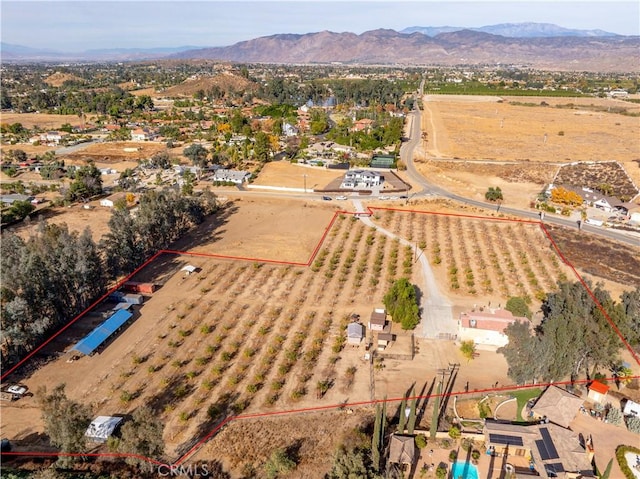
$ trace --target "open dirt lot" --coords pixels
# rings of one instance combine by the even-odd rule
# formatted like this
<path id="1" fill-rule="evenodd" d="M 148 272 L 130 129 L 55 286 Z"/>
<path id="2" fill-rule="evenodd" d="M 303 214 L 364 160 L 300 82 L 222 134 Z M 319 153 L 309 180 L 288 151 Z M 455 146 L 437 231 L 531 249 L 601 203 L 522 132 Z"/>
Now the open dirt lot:
<path id="1" fill-rule="evenodd" d="M 312 167 L 295 164 L 285 161 L 278 161 L 265 164 L 258 177 L 252 184 L 303 189 L 305 185 L 305 175 L 306 177 L 306 187 L 309 192 L 316 188 L 322 188 L 335 179 L 344 176 L 344 171 L 338 170 L 330 170 L 319 167 Z"/>
<path id="2" fill-rule="evenodd" d="M 506 206 L 527 207 L 529 203 L 553 177 L 561 164 L 579 161 L 619 161 L 636 185 L 640 180 L 640 118 L 616 113 L 621 107 L 632 113 L 640 112 L 640 106 L 619 100 L 586 98 L 538 98 L 532 99 L 508 97 L 501 100 L 491 97 L 471 97 L 440 95 L 425 96 L 422 129 L 426 136 L 415 157 L 417 168 L 430 180 L 454 192 L 481 200 L 489 186 L 500 186 L 504 193 Z M 544 101 L 550 106 L 539 106 Z M 456 158 L 464 161 L 451 162 Z M 527 102 L 534 106 L 523 106 Z"/>
<path id="3" fill-rule="evenodd" d="M 23 127 L 31 129 L 31 128 L 38 127 L 46 130 L 49 129 L 56 129 L 66 123 L 73 125 L 77 125 L 81 123 L 81 119 L 76 115 L 66 115 L 35 113 L 5 113 L 3 112 L 0 118 L 0 122 L 8 124 L 21 123 Z M 90 115 L 85 117 L 85 121 L 91 121 L 92 117 Z"/>
<path id="4" fill-rule="evenodd" d="M 61 157 L 66 161 L 71 160 L 72 165 L 74 160 L 84 162 L 87 160 L 91 160 L 98 164 L 98 163 L 107 165 L 125 161 L 134 162 L 147 159 L 159 152 L 166 150 L 166 146 L 161 143 L 145 142 L 106 142 L 102 143 L 94 143 L 81 150 Z"/>

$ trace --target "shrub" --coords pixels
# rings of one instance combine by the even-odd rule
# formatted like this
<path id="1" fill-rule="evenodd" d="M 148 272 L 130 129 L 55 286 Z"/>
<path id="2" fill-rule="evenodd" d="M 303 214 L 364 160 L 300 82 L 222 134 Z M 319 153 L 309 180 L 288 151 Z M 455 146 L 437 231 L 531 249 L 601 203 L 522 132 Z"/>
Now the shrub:
<path id="1" fill-rule="evenodd" d="M 439 479 L 445 479 L 447 475 L 447 471 L 446 467 L 441 466 L 437 466 L 439 467 L 436 470 L 436 478 Z"/>
<path id="2" fill-rule="evenodd" d="M 420 449 L 424 449 L 427 445 L 427 441 L 426 437 L 422 434 L 420 434 L 415 437 L 415 445 Z"/>
<path id="3" fill-rule="evenodd" d="M 454 462 L 457 460 L 458 454 L 456 450 L 452 450 L 451 452 L 450 450 L 449 457 L 448 455 L 450 461 L 453 462 Z"/>
<path id="4" fill-rule="evenodd" d="M 612 424 L 617 425 L 621 424 L 623 420 L 623 417 L 622 413 L 619 408 L 614 407 L 610 406 L 607 412 L 606 416 L 606 420 L 607 422 Z"/>
<path id="5" fill-rule="evenodd" d="M 626 424 L 629 431 L 634 432 L 632 433 L 640 434 L 640 417 L 634 416 L 629 416 L 626 420 Z"/>
<path id="6" fill-rule="evenodd" d="M 449 430 L 448 435 L 453 439 L 457 439 L 461 436 L 461 432 L 459 428 L 456 426 L 452 426 Z"/>
<path id="7" fill-rule="evenodd" d="M 133 394 L 126 390 L 122 390 L 120 396 L 120 401 L 125 404 L 129 402 L 133 399 Z"/>

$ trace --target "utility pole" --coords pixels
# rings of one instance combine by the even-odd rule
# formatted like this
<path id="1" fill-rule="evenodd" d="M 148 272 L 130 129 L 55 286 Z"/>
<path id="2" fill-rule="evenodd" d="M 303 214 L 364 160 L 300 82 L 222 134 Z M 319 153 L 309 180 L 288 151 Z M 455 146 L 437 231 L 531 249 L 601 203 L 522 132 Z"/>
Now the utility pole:
<path id="1" fill-rule="evenodd" d="M 307 190 L 306 183 L 307 174 L 303 174 L 304 182 L 304 191 L 306 194 Z"/>

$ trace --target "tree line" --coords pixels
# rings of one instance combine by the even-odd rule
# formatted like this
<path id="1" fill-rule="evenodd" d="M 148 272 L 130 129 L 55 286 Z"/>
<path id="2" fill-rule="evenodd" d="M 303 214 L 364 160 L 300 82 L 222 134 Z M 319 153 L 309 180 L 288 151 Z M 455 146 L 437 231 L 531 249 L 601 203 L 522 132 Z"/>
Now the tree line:
<path id="1" fill-rule="evenodd" d="M 545 382 L 557 381 L 569 378 L 574 380 L 580 377 L 595 378 L 600 368 L 607 368 L 614 376 L 620 373 L 622 365 L 619 354 L 623 345 L 617 333 L 581 283 L 560 282 L 557 291 L 549 293 L 542 304 L 543 319 L 540 325 L 533 329 L 529 322 L 516 322 L 507 327 L 506 332 L 510 342 L 498 350 L 507 360 L 509 377 L 519 384 L 532 381 Z M 628 343 L 636 349 L 640 343 L 640 287 L 622 294 L 619 302 L 614 301 L 602 285 L 598 284 L 592 291 L 595 297 Z"/>
<path id="2" fill-rule="evenodd" d="M 185 197 L 173 190 L 149 192 L 141 196 L 138 210 L 135 216 L 123 205 L 115 210 L 108 224 L 110 231 L 96 244 L 88 227 L 81 233 L 69 231 L 66 225 L 57 225 L 41 222 L 34 233 L 26 240 L 10 232 L 4 237 L 1 260 L 2 286 L 0 290 L 0 351 L 3 369 L 8 368 L 45 339 L 80 313 L 105 292 L 109 283 L 131 272 L 159 250 L 166 248 L 217 209 L 216 197 L 208 190 L 198 197 Z"/>

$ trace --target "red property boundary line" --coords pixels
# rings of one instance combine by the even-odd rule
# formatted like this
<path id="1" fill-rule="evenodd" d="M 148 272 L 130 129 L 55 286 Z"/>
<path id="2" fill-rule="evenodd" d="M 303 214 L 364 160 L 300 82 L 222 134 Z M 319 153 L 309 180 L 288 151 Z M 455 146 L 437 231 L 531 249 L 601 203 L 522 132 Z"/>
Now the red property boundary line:
<path id="1" fill-rule="evenodd" d="M 159 251 L 123 279 L 81 313 L 75 317 L 55 334 L 44 342 L 1 376 L 2 381 L 20 367 L 48 344 L 119 288 L 132 277 L 163 254 L 191 256 L 296 266 L 310 266 L 326 239 L 338 216 L 343 215 L 351 215 L 356 216 L 363 213 L 370 216 L 377 210 L 455 217 L 488 221 L 506 222 L 538 225 L 542 230 L 561 259 L 571 270 L 637 363 L 640 364 L 640 359 L 615 324 L 571 262 L 563 254 L 542 221 L 511 218 L 499 218 L 476 215 L 424 211 L 418 210 L 367 206 L 365 212 L 336 211 L 329 222 L 307 262 L 298 262 L 246 257 L 189 251 L 163 250 Z M 183 463 L 226 425 L 235 420 L 253 419 L 266 417 L 324 411 L 349 407 L 369 406 L 382 403 L 391 403 L 401 401 L 406 398 L 392 398 L 383 400 L 373 400 L 278 411 L 247 414 L 227 417 L 171 465 L 178 466 Z M 133 454 L 119 453 L 63 453 L 41 452 L 6 452 L 6 456 L 53 457 L 103 457 L 136 458 L 158 466 L 171 466 L 155 459 Z M 407 399 L 424 399 L 482 393 L 546 387 L 553 384 L 557 385 L 578 384 L 590 382 L 589 380 L 578 380 L 505 387 L 416 396 Z M 616 381 L 613 377 L 603 381 Z M 633 380 L 639 376 L 632 376 Z"/>

